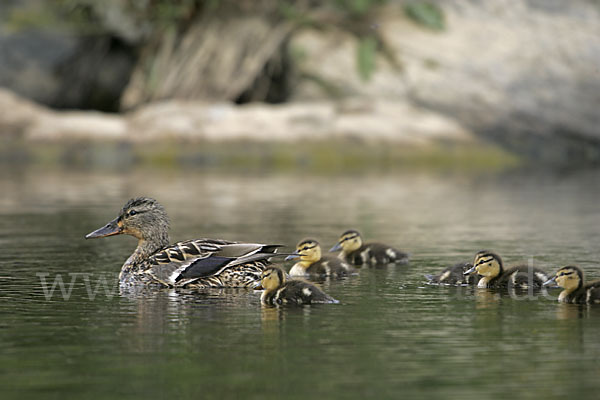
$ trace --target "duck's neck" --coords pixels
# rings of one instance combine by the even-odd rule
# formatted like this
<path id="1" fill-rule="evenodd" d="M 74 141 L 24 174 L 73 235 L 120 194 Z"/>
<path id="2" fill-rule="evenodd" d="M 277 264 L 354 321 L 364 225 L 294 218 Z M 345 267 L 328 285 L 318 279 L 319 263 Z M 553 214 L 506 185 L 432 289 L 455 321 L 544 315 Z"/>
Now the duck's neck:
<path id="1" fill-rule="evenodd" d="M 306 268 L 299 262 L 295 264 L 294 265 L 291 269 L 290 268 L 289 275 L 294 276 L 299 276 L 306 275 Z"/>
<path id="2" fill-rule="evenodd" d="M 561 302 L 568 302 L 568 297 L 572 292 L 576 290 L 576 288 L 572 288 L 574 289 L 565 289 L 559 294 L 558 301 Z"/>
<path id="3" fill-rule="evenodd" d="M 275 289 L 265 289 L 261 295 L 261 302 L 264 304 L 271 304 Z"/>
<path id="4" fill-rule="evenodd" d="M 301 260 L 296 264 L 298 265 L 302 268 L 306 270 L 307 269 L 316 261 L 308 260 Z"/>
<path id="5" fill-rule="evenodd" d="M 146 259 L 157 251 L 165 247 L 169 244 L 169 240 L 168 233 L 160 237 L 152 239 L 146 239 L 142 238 L 138 240 L 138 244 L 135 250 L 131 256 L 127 260 L 122 267 L 124 268 L 133 266 L 141 262 Z"/>
<path id="6" fill-rule="evenodd" d="M 487 288 L 490 280 L 493 278 L 485 276 L 483 277 L 482 277 L 478 283 L 478 288 Z"/>

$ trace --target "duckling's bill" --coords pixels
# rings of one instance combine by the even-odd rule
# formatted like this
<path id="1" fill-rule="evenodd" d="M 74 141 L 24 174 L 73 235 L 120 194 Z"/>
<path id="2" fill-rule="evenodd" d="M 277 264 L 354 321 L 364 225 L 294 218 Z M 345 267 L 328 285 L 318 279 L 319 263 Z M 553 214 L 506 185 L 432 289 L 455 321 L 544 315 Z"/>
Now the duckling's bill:
<path id="1" fill-rule="evenodd" d="M 550 279 L 549 279 L 543 283 L 543 286 L 550 286 L 557 287 L 556 280 L 556 276 L 555 276 Z"/>
<path id="2" fill-rule="evenodd" d="M 335 244 L 329 251 L 329 252 L 333 252 L 340 251 L 342 248 L 341 243 L 339 242 Z"/>
<path id="3" fill-rule="evenodd" d="M 468 275 L 473 273 L 477 271 L 476 266 L 473 266 L 473 267 L 464 272 L 463 275 Z"/>
<path id="4" fill-rule="evenodd" d="M 294 260 L 292 259 L 300 258 L 298 251 L 294 251 L 294 252 L 286 256 L 285 261 Z"/>
<path id="5" fill-rule="evenodd" d="M 106 237 L 115 235 L 122 234 L 122 225 L 118 217 L 113 220 L 109 222 L 104 226 L 90 233 L 85 236 L 86 239 Z"/>

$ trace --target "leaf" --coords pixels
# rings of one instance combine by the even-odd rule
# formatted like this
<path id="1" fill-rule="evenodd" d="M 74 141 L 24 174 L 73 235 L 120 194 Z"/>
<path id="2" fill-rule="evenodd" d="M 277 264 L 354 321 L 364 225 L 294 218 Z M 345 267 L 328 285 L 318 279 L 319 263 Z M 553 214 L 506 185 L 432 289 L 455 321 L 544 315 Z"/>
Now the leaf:
<path id="1" fill-rule="evenodd" d="M 359 41 L 357 51 L 357 67 L 359 75 L 363 81 L 368 81 L 371 77 L 375 69 L 375 62 L 377 50 L 377 42 L 373 36 L 366 36 Z"/>
<path id="2" fill-rule="evenodd" d="M 433 3 L 421 1 L 414 1 L 405 5 L 405 14 L 411 19 L 417 23 L 433 30 L 440 31 L 445 30 L 445 20 L 443 12 L 440 7 Z"/>

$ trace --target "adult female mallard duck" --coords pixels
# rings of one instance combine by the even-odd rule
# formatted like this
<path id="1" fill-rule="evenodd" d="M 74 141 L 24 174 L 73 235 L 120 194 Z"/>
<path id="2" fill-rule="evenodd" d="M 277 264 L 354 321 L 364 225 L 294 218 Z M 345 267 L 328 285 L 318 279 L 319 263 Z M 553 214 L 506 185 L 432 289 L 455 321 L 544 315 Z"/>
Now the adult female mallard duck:
<path id="1" fill-rule="evenodd" d="M 583 271 L 579 268 L 575 266 L 566 266 L 561 268 L 556 272 L 555 276 L 544 283 L 545 286 L 555 283 L 564 290 L 559 294 L 558 301 L 577 304 L 587 304 L 600 303 L 600 280 L 595 281 L 585 284 Z"/>
<path id="2" fill-rule="evenodd" d="M 430 284 L 462 285 L 476 285 L 479 279 L 475 273 L 466 275 L 464 274 L 469 270 L 474 266 L 470 263 L 457 263 L 443 269 L 438 275 L 425 275 Z"/>
<path id="3" fill-rule="evenodd" d="M 548 281 L 548 276 L 543 270 L 525 265 L 519 265 L 508 269 L 504 269 L 502 259 L 495 253 L 488 251 L 480 251 L 475 256 L 473 267 L 464 272 L 464 276 L 475 272 L 482 276 L 477 285 L 480 288 L 492 288 L 501 287 L 520 288 L 524 289 L 529 287 L 542 288 L 544 282 Z"/>
<path id="4" fill-rule="evenodd" d="M 291 260 L 297 258 L 301 258 L 289 271 L 289 276 L 308 276 L 319 277 L 328 276 L 337 277 L 346 276 L 354 272 L 354 268 L 347 263 L 337 257 L 322 255 L 320 244 L 315 239 L 304 239 L 297 244 L 295 252 L 287 257 L 286 260 Z"/>
<path id="5" fill-rule="evenodd" d="M 191 287 L 195 288 L 226 287 L 258 287 L 263 269 L 269 264 L 268 259 L 276 255 L 276 249 L 281 246 L 249 243 L 242 243 L 223 240 L 207 239 L 190 240 L 169 244 L 169 220 L 165 210 L 156 200 L 146 197 L 138 197 L 128 201 L 115 219 L 109 222 L 104 226 L 86 235 L 86 239 L 104 237 L 122 234 L 128 234 L 138 239 L 138 245 L 134 252 L 123 264 L 119 277 L 121 284 L 127 285 L 136 283 L 153 284 L 170 287 Z"/>
<path id="6" fill-rule="evenodd" d="M 338 257 L 341 259 L 354 265 L 361 265 L 365 264 L 370 266 L 387 264 L 391 263 L 402 264 L 407 264 L 410 256 L 406 253 L 381 243 L 373 242 L 364 243 L 359 232 L 355 230 L 348 230 L 341 235 L 338 243 L 331 248 L 329 252 L 341 251 Z"/>
<path id="7" fill-rule="evenodd" d="M 319 303 L 338 303 L 338 301 L 325 293 L 319 288 L 313 284 L 302 280 L 296 279 L 287 280 L 285 272 L 279 267 L 270 266 L 265 269 L 262 274 L 261 285 L 264 290 L 261 296 L 261 303 L 270 305 L 277 304 L 298 304 L 296 305 Z"/>

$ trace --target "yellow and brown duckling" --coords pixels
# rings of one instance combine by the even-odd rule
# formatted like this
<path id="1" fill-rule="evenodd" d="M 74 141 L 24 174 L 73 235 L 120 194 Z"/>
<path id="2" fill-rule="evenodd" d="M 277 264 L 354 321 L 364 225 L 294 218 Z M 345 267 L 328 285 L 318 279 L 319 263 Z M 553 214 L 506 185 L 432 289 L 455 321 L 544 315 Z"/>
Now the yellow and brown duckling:
<path id="1" fill-rule="evenodd" d="M 330 252 L 341 251 L 338 257 L 343 260 L 351 264 L 359 266 L 364 264 L 369 266 L 382 265 L 393 263 L 398 264 L 407 264 L 410 256 L 406 253 L 384 244 L 375 242 L 364 243 L 360 233 L 355 230 L 348 230 L 341 235 L 337 244 L 330 249 Z"/>
<path id="2" fill-rule="evenodd" d="M 286 279 L 286 273 L 279 267 L 270 266 L 265 269 L 262 274 L 261 285 L 264 290 L 261 296 L 261 302 L 268 305 L 279 304 L 294 304 L 298 305 L 320 303 L 337 303 L 339 302 L 324 292 L 314 284 L 298 279 Z"/>
<path id="3" fill-rule="evenodd" d="M 594 281 L 586 284 L 584 280 L 584 275 L 582 270 L 575 266 L 566 266 L 561 268 L 556 272 L 555 276 L 545 282 L 544 285 L 547 286 L 555 283 L 555 284 L 564 289 L 559 295 L 558 301 L 567 303 L 582 304 L 589 304 L 600 303 L 600 280 Z"/>
<path id="4" fill-rule="evenodd" d="M 340 277 L 349 275 L 354 273 L 354 268 L 344 261 L 334 256 L 326 255 L 322 255 L 322 251 L 319 242 L 313 239 L 304 239 L 297 244 L 295 252 L 287 257 L 286 260 L 290 260 L 298 258 L 300 259 L 289 271 L 289 276 L 336 277 Z"/>
<path id="5" fill-rule="evenodd" d="M 439 274 L 435 275 L 426 274 L 425 276 L 428 280 L 430 284 L 460 285 L 474 285 L 478 283 L 479 279 L 478 275 L 474 273 L 464 274 L 474 266 L 470 263 L 461 262 L 444 268 Z"/>
<path id="6" fill-rule="evenodd" d="M 119 277 L 121 285 L 142 284 L 152 284 L 170 287 L 210 288 L 215 287 L 258 287 L 262 272 L 269 263 L 269 258 L 274 256 L 279 245 L 270 245 L 251 243 L 242 243 L 223 240 L 209 239 L 190 240 L 169 244 L 169 220 L 165 209 L 154 199 L 146 197 L 138 197 L 128 201 L 115 219 L 109 222 L 104 226 L 86 235 L 86 239 L 125 234 L 133 236 L 138 239 L 137 248 L 122 266 Z"/>
<path id="7" fill-rule="evenodd" d="M 497 288 L 501 287 L 520 288 L 526 288 L 530 287 L 537 288 L 542 288 L 544 282 L 548 281 L 548 276 L 543 270 L 525 265 L 518 265 L 504 270 L 502 259 L 495 253 L 488 251 L 480 251 L 475 256 L 472 268 L 464 272 L 465 275 L 476 273 L 482 276 L 477 285 L 480 288 Z"/>

